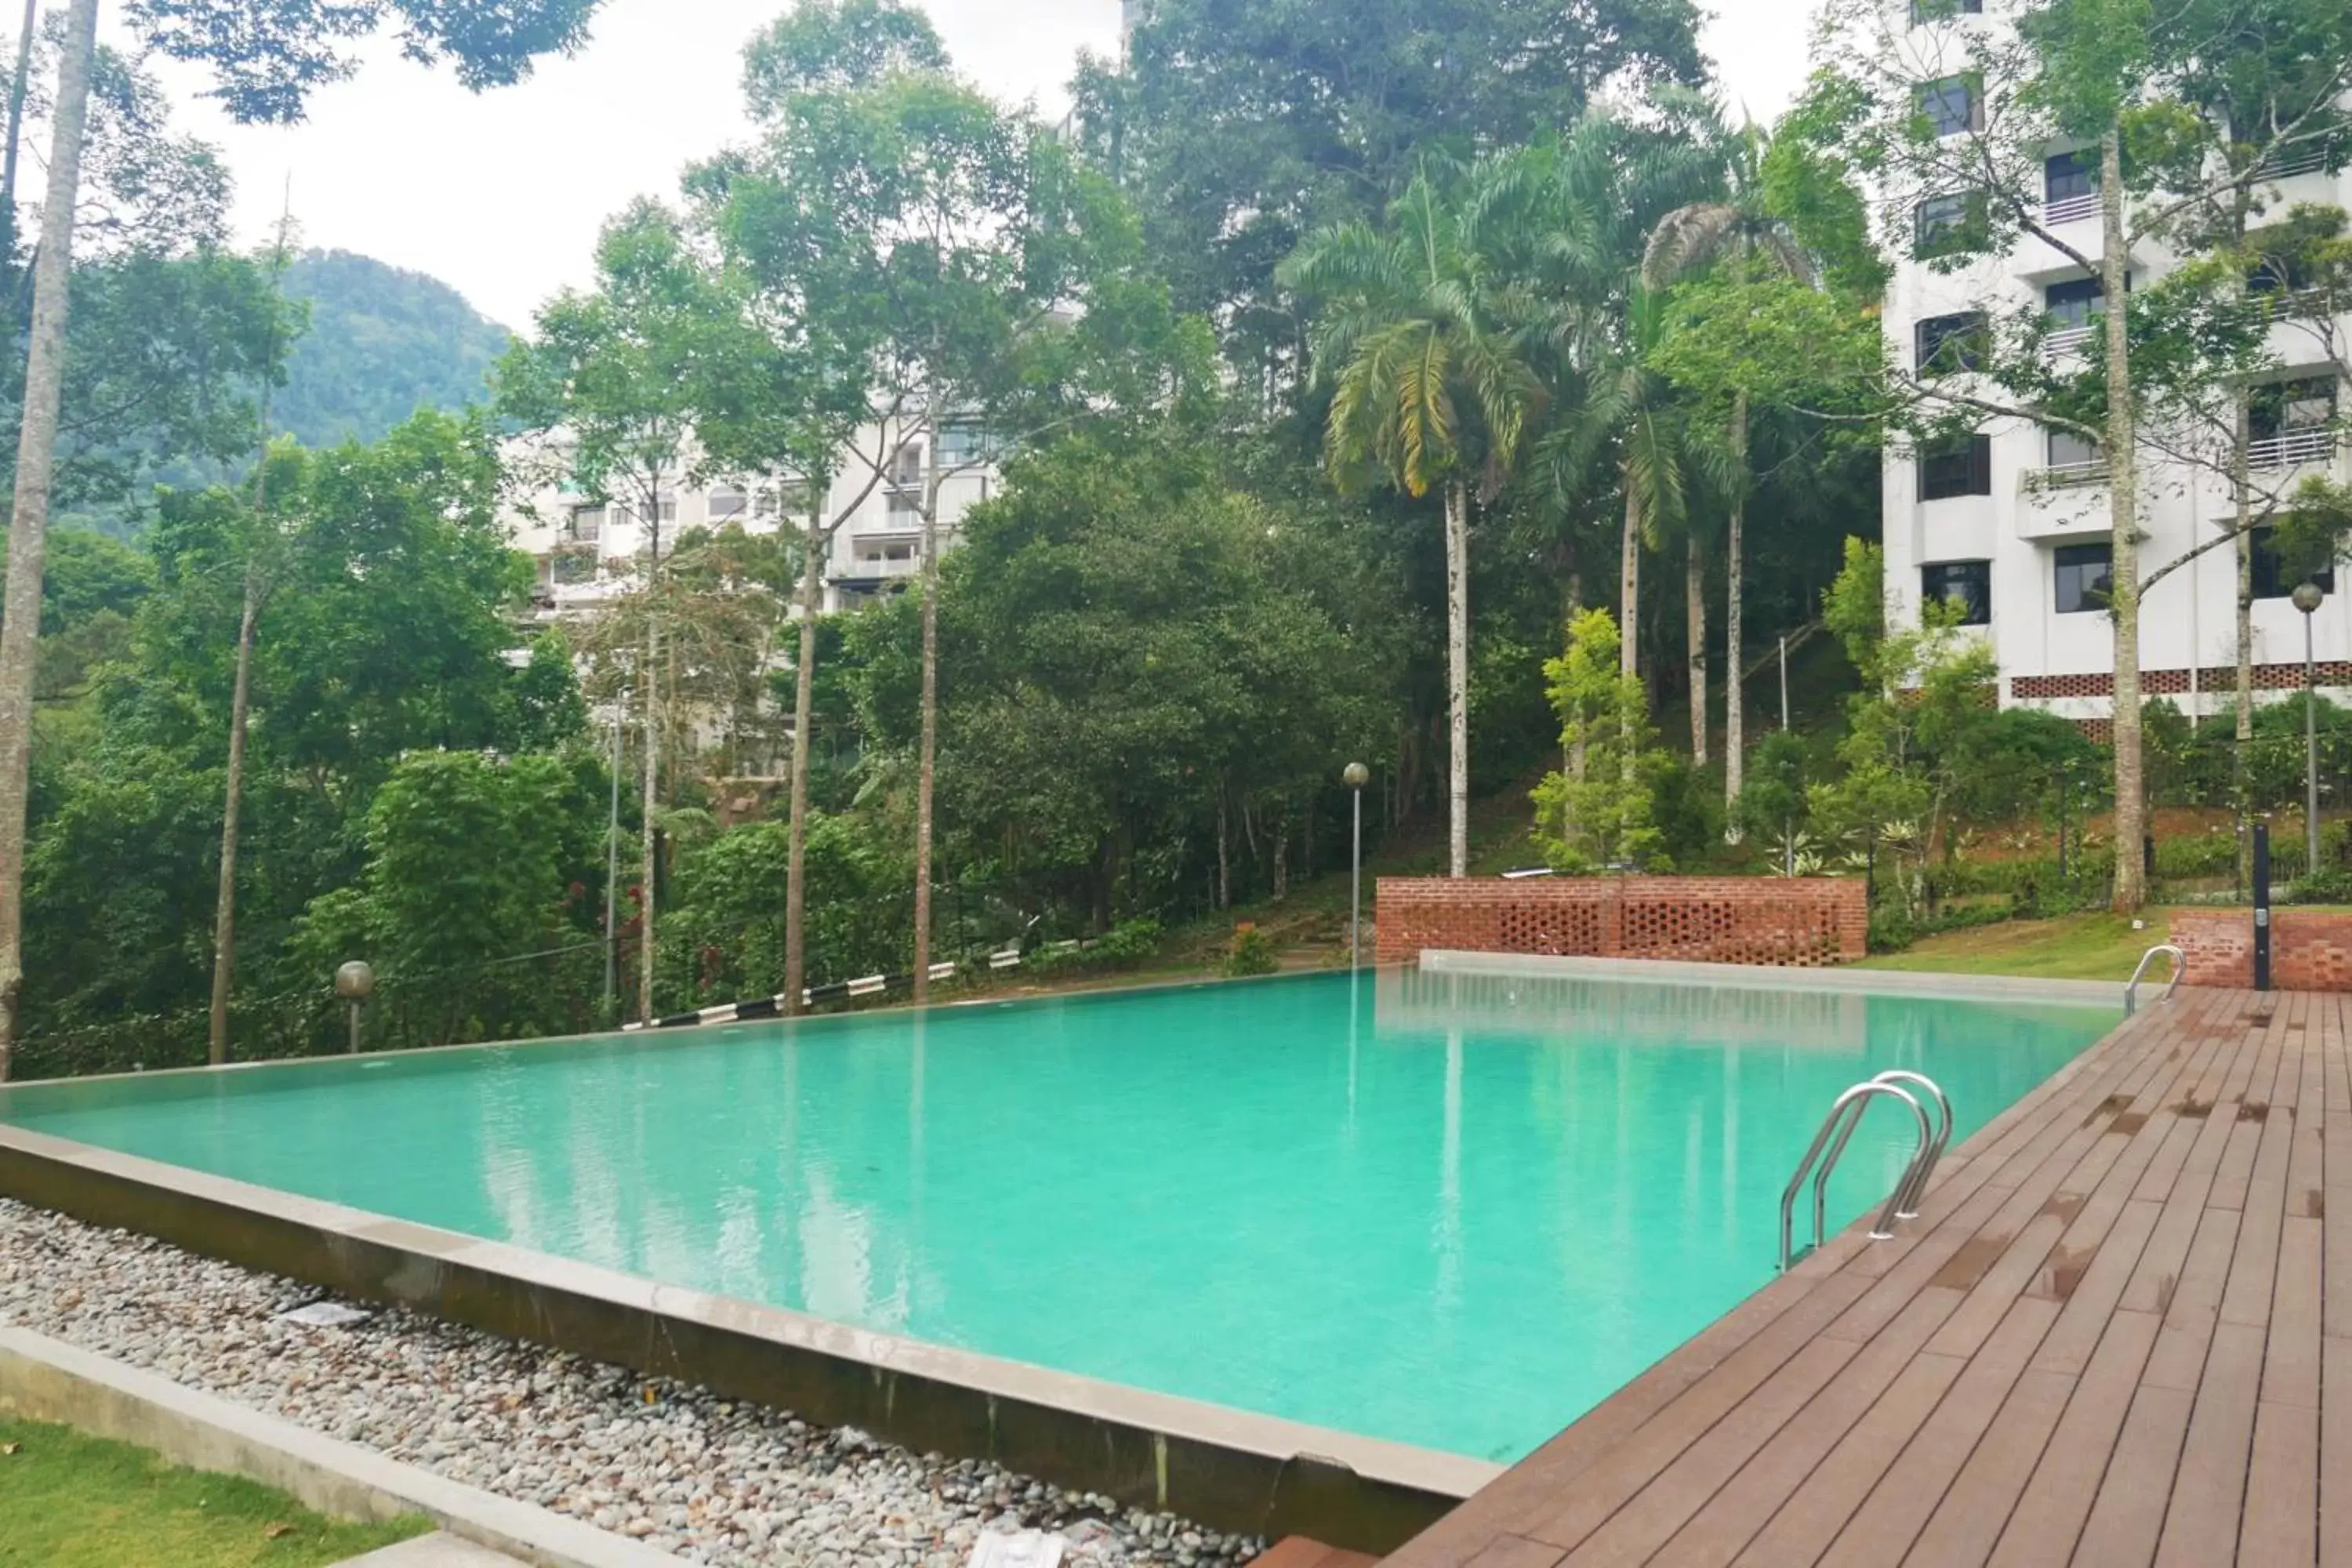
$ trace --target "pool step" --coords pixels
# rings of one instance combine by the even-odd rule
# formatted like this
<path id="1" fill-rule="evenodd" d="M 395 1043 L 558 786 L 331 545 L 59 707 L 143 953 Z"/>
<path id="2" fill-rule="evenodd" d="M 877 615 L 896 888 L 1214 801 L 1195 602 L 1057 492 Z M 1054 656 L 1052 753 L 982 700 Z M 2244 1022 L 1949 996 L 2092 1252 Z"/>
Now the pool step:
<path id="1" fill-rule="evenodd" d="M 1307 1538 L 1293 1536 L 1285 1539 L 1250 1563 L 1247 1568 L 1373 1568 L 1378 1560 L 1370 1556 L 1328 1546 Z"/>

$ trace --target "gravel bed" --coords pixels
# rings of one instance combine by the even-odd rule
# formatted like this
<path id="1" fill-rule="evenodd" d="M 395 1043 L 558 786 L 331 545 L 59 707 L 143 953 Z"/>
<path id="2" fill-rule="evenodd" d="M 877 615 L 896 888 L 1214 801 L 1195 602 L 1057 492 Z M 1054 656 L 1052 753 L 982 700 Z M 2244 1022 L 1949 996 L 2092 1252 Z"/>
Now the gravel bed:
<path id="1" fill-rule="evenodd" d="M 788 1568 L 962 1568 L 984 1530 L 1053 1529 L 1070 1538 L 1069 1563 L 1091 1568 L 1211 1568 L 1250 1562 L 1265 1543 L 1220 1534 L 1175 1518 L 1124 1510 L 1108 1498 L 1067 1492 L 988 1464 L 913 1453 L 850 1428 L 824 1429 L 779 1412 L 394 1309 L 347 1329 L 312 1328 L 275 1320 L 324 1295 L 311 1286 L 219 1263 L 134 1234 L 105 1230 L 0 1198 L 0 1319 L 457 1479 L 644 1540 L 692 1563 Z"/>

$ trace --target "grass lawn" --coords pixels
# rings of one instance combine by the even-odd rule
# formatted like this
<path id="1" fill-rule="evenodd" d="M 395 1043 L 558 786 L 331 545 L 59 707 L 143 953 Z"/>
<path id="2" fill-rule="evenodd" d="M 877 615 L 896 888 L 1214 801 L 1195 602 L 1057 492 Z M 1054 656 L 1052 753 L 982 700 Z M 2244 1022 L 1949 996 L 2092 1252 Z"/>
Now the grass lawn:
<path id="1" fill-rule="evenodd" d="M 2048 921 L 2020 921 L 1926 938 L 1904 952 L 1868 959 L 1860 968 L 2126 982 L 2147 950 L 2168 941 L 2169 910 L 2153 908 L 2146 913 L 2147 930 L 2134 931 L 2131 921 L 2099 912 Z"/>
<path id="2" fill-rule="evenodd" d="M 310 1512 L 283 1494 L 246 1479 L 176 1468 L 142 1448 L 88 1436 L 61 1426 L 0 1420 L 0 1566 L 18 1568 L 318 1568 L 426 1532 L 431 1525 L 422 1519 L 377 1525 L 337 1522 Z"/>

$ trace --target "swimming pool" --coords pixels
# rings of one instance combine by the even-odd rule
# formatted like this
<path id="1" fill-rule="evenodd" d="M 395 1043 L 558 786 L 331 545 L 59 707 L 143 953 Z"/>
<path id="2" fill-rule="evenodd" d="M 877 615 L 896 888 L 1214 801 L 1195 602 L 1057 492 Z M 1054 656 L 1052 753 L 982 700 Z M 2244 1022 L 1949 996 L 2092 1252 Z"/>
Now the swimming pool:
<path id="1" fill-rule="evenodd" d="M 39 1132 L 837 1321 L 1341 1430 L 1504 1462 L 1521 1457 L 1772 1277 L 1780 1189 L 1832 1099 L 1854 1081 L 1895 1066 L 1929 1073 L 1950 1092 L 1963 1138 L 2109 1032 L 2121 1009 L 1592 980 L 1388 973 L 1189 988 L 15 1089 L 0 1095 L 0 1120 Z M 1885 1195 L 1912 1152 L 1908 1115 L 1874 1110 L 1832 1187 L 1838 1224 Z"/>

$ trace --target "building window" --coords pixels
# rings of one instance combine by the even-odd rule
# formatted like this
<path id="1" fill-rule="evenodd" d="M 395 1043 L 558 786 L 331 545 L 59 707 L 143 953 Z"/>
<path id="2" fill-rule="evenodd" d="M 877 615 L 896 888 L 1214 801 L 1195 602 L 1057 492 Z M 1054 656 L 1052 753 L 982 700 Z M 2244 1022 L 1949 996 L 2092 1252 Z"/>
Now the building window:
<path id="1" fill-rule="evenodd" d="M 2052 427 L 2047 430 L 2047 460 L 2052 468 L 2073 469 L 2097 467 L 2102 461 L 2100 447 L 2096 442 L 2078 432 L 2069 429 Z"/>
<path id="2" fill-rule="evenodd" d="M 1938 601 L 1958 605 L 1963 613 L 1958 624 L 1965 626 L 1989 626 L 1991 619 L 1990 561 L 1964 561 L 1925 565 L 1921 569 L 1923 599 L 1930 603 Z"/>
<path id="3" fill-rule="evenodd" d="M 2102 312 L 2104 295 L 2102 283 L 2095 278 L 2051 284 L 2045 291 L 2045 313 L 2053 321 L 2056 331 L 2087 328 Z"/>
<path id="4" fill-rule="evenodd" d="M 925 447 L 921 441 L 902 444 L 893 458 L 889 478 L 892 484 L 904 487 L 910 487 L 921 484 L 924 477 Z"/>
<path id="5" fill-rule="evenodd" d="M 569 521 L 568 534 L 574 541 L 586 543 L 597 543 L 602 539 L 605 519 L 605 509 L 601 506 L 583 506 L 572 509 Z"/>
<path id="6" fill-rule="evenodd" d="M 1922 448 L 1918 455 L 1918 483 L 1921 500 L 1926 501 L 1992 494 L 1990 437 L 1977 434 L 1953 442 Z"/>
<path id="7" fill-rule="evenodd" d="M 2096 151 L 2085 149 L 2052 155 L 2045 162 L 2045 200 L 2053 205 L 2095 195 L 2099 185 L 2099 160 Z"/>
<path id="8" fill-rule="evenodd" d="M 1983 311 L 1974 311 L 1922 320 L 1915 330 L 1916 363 L 1918 373 L 1924 375 L 1981 371 L 1989 346 L 1989 319 Z"/>
<path id="9" fill-rule="evenodd" d="M 893 520 L 919 518 L 921 513 L 921 499 L 919 495 L 902 490 L 893 490 L 887 498 L 887 513 Z"/>
<path id="10" fill-rule="evenodd" d="M 1961 193 L 1927 197 L 1915 209 L 1915 257 L 1924 260 L 1968 253 L 1984 248 L 1990 238 L 1985 203 L 1981 193 Z"/>
<path id="11" fill-rule="evenodd" d="M 1937 21 L 1948 20 L 1961 15 L 1982 15 L 1983 0 L 1911 0 L 1910 14 L 1912 25 L 1916 26 Z"/>
<path id="12" fill-rule="evenodd" d="M 721 486 L 709 491 L 707 500 L 708 518 L 713 523 L 739 520 L 748 516 L 750 499 L 742 489 Z"/>
<path id="13" fill-rule="evenodd" d="M 2274 528 L 2260 526 L 2250 534 L 2252 597 L 2257 600 L 2287 599 L 2297 585 L 2309 581 L 2332 596 L 2336 586 L 2333 563 L 2318 564 L 2300 560 L 2290 562 L 2276 546 Z"/>
<path id="14" fill-rule="evenodd" d="M 994 461 L 1000 455 L 1001 444 L 996 437 L 976 425 L 948 425 L 940 431 L 937 441 L 940 462 L 944 468 L 962 468 Z"/>
<path id="15" fill-rule="evenodd" d="M 2062 547 L 2054 552 L 2055 611 L 2062 614 L 2106 611 L 2112 588 L 2112 554 L 2109 543 Z"/>
<path id="16" fill-rule="evenodd" d="M 2331 375 L 2261 384 L 2252 389 L 2249 410 L 2252 437 L 2260 441 L 2325 430 L 2336 418 L 2336 382 Z"/>
<path id="17" fill-rule="evenodd" d="M 1943 137 L 1984 128 L 1980 98 L 1974 77 L 1962 75 L 1945 78 L 1924 85 L 1916 90 L 1916 100 L 1919 113 L 1926 118 L 1937 137 Z"/>

